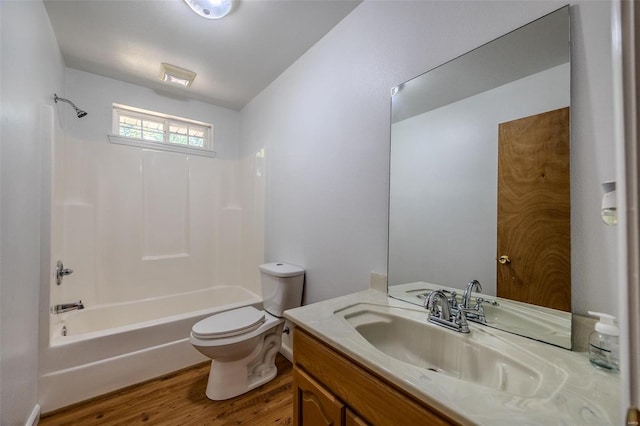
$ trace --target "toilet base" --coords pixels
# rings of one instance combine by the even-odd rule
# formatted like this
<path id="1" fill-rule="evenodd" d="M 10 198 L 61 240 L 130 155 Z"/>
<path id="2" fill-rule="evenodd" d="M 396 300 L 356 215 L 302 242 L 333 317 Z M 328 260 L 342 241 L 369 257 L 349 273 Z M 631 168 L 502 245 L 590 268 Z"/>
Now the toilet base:
<path id="1" fill-rule="evenodd" d="M 260 341 L 252 352 L 244 358 L 234 361 L 212 360 L 206 392 L 206 396 L 212 400 L 226 400 L 245 393 L 273 379 L 277 373 L 277 369 L 275 365 L 275 358 L 280 349 L 284 324 L 283 321 L 260 337 Z"/>

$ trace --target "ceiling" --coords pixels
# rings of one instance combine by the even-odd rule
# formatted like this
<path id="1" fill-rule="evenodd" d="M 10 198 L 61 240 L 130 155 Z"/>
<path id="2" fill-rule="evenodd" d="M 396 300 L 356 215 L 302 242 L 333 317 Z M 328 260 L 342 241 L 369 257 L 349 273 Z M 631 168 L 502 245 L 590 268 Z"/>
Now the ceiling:
<path id="1" fill-rule="evenodd" d="M 360 0 L 238 0 L 231 14 L 221 20 L 209 20 L 196 15 L 183 0 L 43 0 L 67 67 L 101 75 L 183 97 L 199 100 L 238 111 L 259 93 L 328 32 L 359 4 Z M 197 72 L 197 77 L 189 89 L 161 82 L 159 77 L 162 61 Z"/>

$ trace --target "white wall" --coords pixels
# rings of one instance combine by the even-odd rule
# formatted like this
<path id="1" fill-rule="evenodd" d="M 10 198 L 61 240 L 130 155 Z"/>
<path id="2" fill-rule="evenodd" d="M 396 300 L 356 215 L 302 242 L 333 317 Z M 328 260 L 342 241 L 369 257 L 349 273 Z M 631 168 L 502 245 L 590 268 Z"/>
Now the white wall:
<path id="1" fill-rule="evenodd" d="M 60 136 L 60 130 L 56 125 L 53 93 L 63 88 L 63 62 L 42 2 L 2 1 L 0 5 L 1 25 L 1 139 L 0 156 L 1 160 L 0 261 L 0 425 L 25 425 L 37 404 L 38 328 L 39 313 L 47 314 L 47 307 L 39 305 L 41 267 L 44 275 L 48 275 L 48 249 L 41 251 L 41 247 L 48 247 L 49 208 L 47 207 L 50 194 L 48 184 L 49 160 L 52 142 Z"/>
<path id="2" fill-rule="evenodd" d="M 386 270 L 390 88 L 559 7 L 564 2 L 399 2 L 365 1 L 241 112 L 242 147 L 239 158 L 248 167 L 241 172 L 242 199 L 258 197 L 264 191 L 268 193 L 267 220 L 263 225 L 259 211 L 249 212 L 253 228 L 242 234 L 251 236 L 263 226 L 267 236 L 266 259 L 293 262 L 307 269 L 306 302 L 312 302 L 366 288 L 370 270 Z M 51 273 L 48 246 L 49 189 L 47 179 L 51 144 L 41 142 L 61 142 L 59 123 L 67 122 L 71 137 L 91 141 L 109 131 L 110 124 L 91 120 L 109 115 L 111 96 L 107 87 L 96 86 L 88 94 L 63 84 L 63 65 L 46 13 L 40 1 L 0 1 L 2 104 L 0 162 L 0 424 L 24 425 L 37 400 L 37 345 L 38 313 L 48 309 L 48 298 L 39 305 L 40 281 L 46 281 Z M 615 229 L 603 227 L 599 219 L 600 183 L 615 176 L 613 164 L 610 33 L 610 2 L 584 0 L 572 7 L 573 150 L 577 153 L 572 169 L 572 181 L 581 183 L 575 188 L 572 221 L 577 227 L 573 246 L 574 284 L 574 305 L 579 313 L 588 309 L 616 312 Z M 72 99 L 91 114 L 83 120 L 58 119 L 51 96 L 54 92 Z M 171 114 L 186 115 L 193 111 L 191 102 L 166 98 L 158 107 Z M 235 151 L 219 150 L 219 158 L 234 158 Z M 138 95 L 117 101 L 135 105 Z M 267 156 L 264 170 L 260 153 L 263 148 Z M 251 252 L 259 256 L 263 249 L 254 247 Z M 269 179 L 265 189 L 262 179 L 266 172 Z"/>
<path id="3" fill-rule="evenodd" d="M 89 113 L 86 117 L 67 123 L 67 133 L 76 139 L 93 143 L 108 143 L 106 134 L 112 133 L 112 104 L 117 103 L 214 124 L 216 159 L 238 159 L 239 129 L 239 115 L 236 111 L 154 90 L 70 68 L 65 68 L 66 88 L 64 94 L 57 94 L 71 100 L 79 107 Z M 67 111 L 68 115 L 76 117 L 72 109 Z"/>
<path id="4" fill-rule="evenodd" d="M 135 300 L 201 289 L 220 284 L 243 285 L 259 293 L 257 276 L 250 282 L 243 281 L 242 262 L 253 264 L 254 270 L 263 259 L 243 255 L 242 237 L 251 226 L 250 218 L 244 218 L 240 161 L 238 157 L 240 113 L 200 102 L 170 97 L 152 90 L 77 70 L 66 68 L 66 96 L 89 114 L 78 120 L 70 107 L 62 104 L 67 115 L 67 138 L 56 148 L 54 223 L 54 258 L 64 259 L 65 266 L 75 269 L 74 274 L 65 278 L 62 286 L 52 285 L 52 304 L 82 299 L 86 306 Z M 215 158 L 164 152 L 108 143 L 107 137 L 112 131 L 112 103 L 118 103 L 214 124 Z M 246 244 L 262 246 L 262 239 L 256 241 L 247 236 Z"/>
<path id="5" fill-rule="evenodd" d="M 462 289 L 470 279 L 478 279 L 482 284 L 484 294 L 496 295 L 497 206 L 498 156 L 498 125 L 508 121 L 565 107 L 570 103 L 569 83 L 570 67 L 567 63 L 393 124 L 391 131 L 391 189 L 389 237 L 389 285 L 423 281 L 431 282 Z"/>
<path id="6" fill-rule="evenodd" d="M 307 269 L 305 302 L 309 303 L 367 288 L 370 270 L 386 271 L 389 139 L 390 129 L 390 88 L 562 6 L 564 2 L 434 2 L 424 1 L 402 2 L 365 1 L 241 111 L 242 156 L 264 148 L 266 153 L 267 184 L 266 259 L 292 262 Z M 614 178 L 614 164 L 611 86 L 610 7 L 609 2 L 581 1 L 572 7 L 572 105 L 574 161 L 571 180 L 575 183 L 572 221 L 576 230 L 572 254 L 575 310 L 581 314 L 591 308 L 616 313 L 615 230 L 601 225 L 599 215 L 601 195 L 600 182 Z"/>

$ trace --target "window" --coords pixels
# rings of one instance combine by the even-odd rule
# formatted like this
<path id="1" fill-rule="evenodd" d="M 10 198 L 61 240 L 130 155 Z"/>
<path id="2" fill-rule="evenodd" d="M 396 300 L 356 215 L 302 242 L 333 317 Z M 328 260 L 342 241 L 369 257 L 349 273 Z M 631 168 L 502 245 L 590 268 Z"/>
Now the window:
<path id="1" fill-rule="evenodd" d="M 117 104 L 113 104 L 113 134 L 109 136 L 110 142 L 115 143 L 198 155 L 215 156 L 213 149 L 213 126 L 210 124 L 140 109 Z"/>

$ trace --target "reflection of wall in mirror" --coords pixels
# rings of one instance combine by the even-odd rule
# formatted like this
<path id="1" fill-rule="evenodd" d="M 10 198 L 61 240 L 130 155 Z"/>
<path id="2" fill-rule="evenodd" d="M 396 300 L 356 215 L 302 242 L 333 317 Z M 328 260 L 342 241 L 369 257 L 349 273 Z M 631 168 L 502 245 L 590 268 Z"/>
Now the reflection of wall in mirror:
<path id="1" fill-rule="evenodd" d="M 496 269 L 497 141 L 498 123 L 567 106 L 570 102 L 569 82 L 570 68 L 567 63 L 448 105 L 393 124 L 391 148 L 391 183 L 389 249 L 389 277 L 391 285 L 417 281 L 427 281 L 461 289 L 471 279 L 480 279 L 485 293 L 496 295 Z"/>

